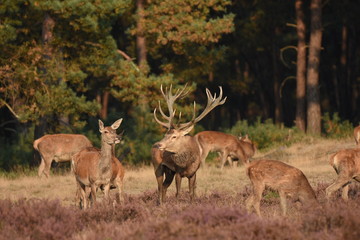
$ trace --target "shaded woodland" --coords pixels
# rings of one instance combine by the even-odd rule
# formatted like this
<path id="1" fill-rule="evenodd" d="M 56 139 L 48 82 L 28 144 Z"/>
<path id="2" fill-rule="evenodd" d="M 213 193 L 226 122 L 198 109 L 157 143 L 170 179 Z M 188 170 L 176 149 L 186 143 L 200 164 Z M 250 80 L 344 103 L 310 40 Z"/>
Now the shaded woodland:
<path id="1" fill-rule="evenodd" d="M 17 165 L 39 165 L 33 158 L 32 141 L 48 133 L 82 133 L 98 144 L 97 119 L 102 119 L 107 123 L 124 117 L 125 143 L 117 155 L 125 156 L 129 164 L 146 163 L 150 155 L 150 146 L 163 135 L 163 131 L 154 121 L 152 112 L 161 98 L 160 85 L 178 87 L 188 83 L 192 91 L 190 97 L 183 100 L 177 108 L 184 113 L 184 117 L 191 117 L 190 103 L 195 100 L 202 107 L 206 100 L 205 87 L 215 92 L 221 85 L 228 100 L 224 105 L 214 111 L 201 122 L 196 130 L 224 130 L 233 128 L 240 120 L 249 123 L 270 121 L 280 128 L 284 127 L 293 128 L 308 134 L 321 135 L 329 128 L 330 120 L 345 121 L 356 126 L 360 120 L 359 108 L 360 74 L 360 17 L 360 2 L 356 0 L 335 1 L 307 0 L 286 1 L 206 0 L 187 1 L 179 0 L 121 0 L 5 0 L 0 4 L 0 168 L 8 170 Z"/>

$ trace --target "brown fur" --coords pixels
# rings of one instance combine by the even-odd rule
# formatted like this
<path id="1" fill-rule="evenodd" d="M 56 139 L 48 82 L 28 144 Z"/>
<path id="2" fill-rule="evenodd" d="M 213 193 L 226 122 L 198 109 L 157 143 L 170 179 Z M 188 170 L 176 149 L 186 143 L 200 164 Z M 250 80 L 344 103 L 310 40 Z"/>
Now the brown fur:
<path id="1" fill-rule="evenodd" d="M 334 183 L 327 187 L 326 192 L 326 197 L 329 199 L 333 192 L 337 191 L 338 189 L 342 188 L 342 198 L 346 201 L 348 200 L 348 196 L 349 184 L 354 180 L 360 182 L 360 149 L 343 149 L 334 154 L 330 156 L 330 162 L 329 160 L 330 165 L 334 168 L 338 176 Z"/>
<path id="2" fill-rule="evenodd" d="M 47 177 L 49 177 L 51 164 L 53 160 L 57 162 L 62 162 L 71 161 L 72 156 L 76 153 L 85 148 L 93 146 L 92 144 L 86 136 L 78 134 L 55 134 L 51 135 L 46 135 L 34 141 L 33 145 L 34 149 L 38 151 L 41 157 L 41 163 L 39 167 L 38 172 L 39 178 L 43 174 Z"/>
<path id="3" fill-rule="evenodd" d="M 214 131 L 202 131 L 195 135 L 195 137 L 199 143 L 202 150 L 201 159 L 202 164 L 205 164 L 205 160 L 209 153 L 214 151 L 216 152 L 220 152 L 221 162 L 221 170 L 223 167 L 228 158 L 228 157 L 235 158 L 242 160 L 244 163 L 248 161 L 248 157 L 245 153 L 243 146 L 247 148 L 247 144 L 242 142 L 236 137 L 232 135 L 220 132 Z M 229 163 L 231 164 L 230 158 Z"/>
<path id="4" fill-rule="evenodd" d="M 105 199 L 108 199 L 111 179 L 113 175 L 113 145 L 120 142 L 119 136 L 116 134 L 116 130 L 120 125 L 123 119 L 119 119 L 110 127 L 104 127 L 102 122 L 99 119 L 99 129 L 101 133 L 101 149 L 100 151 L 95 148 L 85 149 L 81 151 L 73 156 L 72 164 L 78 187 L 79 187 L 84 208 L 88 207 L 86 188 L 91 187 L 91 199 L 93 204 L 96 203 L 96 191 L 99 186 L 104 186 Z"/>
<path id="5" fill-rule="evenodd" d="M 354 128 L 354 138 L 357 146 L 360 142 L 360 125 Z"/>
<path id="6" fill-rule="evenodd" d="M 286 197 L 290 196 L 304 204 L 317 204 L 316 196 L 306 177 L 301 170 L 279 161 L 271 160 L 258 160 L 247 165 L 246 170 L 248 176 L 252 184 L 253 192 L 246 201 L 246 206 L 249 212 L 253 206 L 258 215 L 261 216 L 260 209 L 260 201 L 265 187 L 268 187 L 274 190 L 278 191 L 283 215 L 286 215 L 287 208 L 286 203 Z"/>

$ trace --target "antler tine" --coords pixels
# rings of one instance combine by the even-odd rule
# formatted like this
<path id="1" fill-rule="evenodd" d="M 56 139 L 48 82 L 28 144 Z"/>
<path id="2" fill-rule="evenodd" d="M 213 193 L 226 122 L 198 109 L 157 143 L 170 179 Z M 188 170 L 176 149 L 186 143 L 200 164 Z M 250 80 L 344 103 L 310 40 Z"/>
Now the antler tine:
<path id="1" fill-rule="evenodd" d="M 155 110 L 154 112 L 155 120 L 161 125 L 169 128 L 173 126 L 173 119 L 175 115 L 176 110 L 173 109 L 174 102 L 179 98 L 181 98 L 188 94 L 189 91 L 184 92 L 186 88 L 187 84 L 186 83 L 184 88 L 180 90 L 180 89 L 177 90 L 173 96 L 172 92 L 172 83 L 169 88 L 169 90 L 166 86 L 165 91 L 165 93 L 162 84 L 160 88 L 160 89 L 163 96 L 166 102 L 168 109 L 169 113 L 168 117 L 164 112 L 161 107 L 160 102 L 159 103 L 159 111 L 163 118 L 169 122 L 167 124 L 158 120 L 155 114 L 156 112 Z"/>
<path id="2" fill-rule="evenodd" d="M 157 122 L 161 125 L 169 129 L 171 125 L 170 126 L 170 122 L 168 123 L 163 122 L 158 119 L 156 115 L 156 109 L 155 107 L 153 114 L 154 112 L 154 118 L 156 121 Z"/>
<path id="3" fill-rule="evenodd" d="M 227 98 L 226 96 L 223 100 L 222 97 L 223 93 L 222 88 L 223 87 L 219 86 L 220 90 L 219 97 L 216 97 L 216 92 L 213 97 L 210 91 L 206 88 L 207 100 L 208 98 L 207 104 L 205 108 L 201 114 L 197 117 L 195 117 L 196 104 L 194 101 L 194 108 L 193 117 L 191 121 L 180 125 L 180 129 L 184 129 L 191 126 L 198 122 L 203 118 L 212 110 L 217 106 L 224 104 Z"/>

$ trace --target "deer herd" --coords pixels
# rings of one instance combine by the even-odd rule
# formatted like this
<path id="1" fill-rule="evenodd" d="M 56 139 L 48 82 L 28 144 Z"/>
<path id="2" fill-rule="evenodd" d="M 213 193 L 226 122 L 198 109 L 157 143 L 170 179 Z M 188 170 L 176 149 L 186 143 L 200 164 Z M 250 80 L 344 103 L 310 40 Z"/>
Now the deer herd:
<path id="1" fill-rule="evenodd" d="M 188 178 L 190 197 L 192 201 L 196 196 L 196 174 L 200 166 L 205 167 L 205 160 L 210 152 L 218 152 L 222 169 L 227 161 L 233 165 L 240 161 L 245 167 L 245 171 L 251 182 L 252 191 L 245 204 L 248 211 L 254 210 L 261 217 L 260 202 L 264 191 L 266 187 L 277 191 L 280 197 L 281 214 L 286 215 L 287 207 L 286 208 L 287 197 L 300 201 L 303 205 L 317 206 L 318 202 L 314 191 L 303 172 L 297 168 L 276 160 L 263 159 L 250 161 L 256 150 L 255 144 L 247 137 L 238 137 L 221 132 L 213 131 L 202 131 L 193 136 L 189 134 L 197 122 L 201 120 L 216 107 L 224 104 L 226 100 L 221 87 L 218 97 L 206 88 L 207 103 L 204 109 L 200 114 L 196 115 L 196 105 L 194 101 L 193 113 L 190 121 L 181 122 L 181 112 L 177 114 L 174 105 L 175 101 L 185 97 L 188 93 L 186 87 L 173 93 L 172 85 L 164 90 L 161 85 L 161 91 L 168 109 L 166 114 L 161 107 L 160 101 L 158 106 L 153 113 L 156 122 L 168 130 L 162 139 L 154 144 L 151 149 L 152 163 L 158 186 L 158 204 L 163 204 L 166 197 L 166 192 L 175 177 L 177 197 L 179 194 L 182 178 Z M 109 192 L 110 188 L 117 188 L 116 201 L 121 204 L 124 200 L 122 192 L 125 170 L 121 163 L 115 156 L 115 145 L 121 141 L 122 134 L 118 135 L 116 131 L 123 121 L 119 119 L 110 126 L 104 126 L 103 122 L 99 119 L 99 130 L 101 134 L 101 149 L 95 148 L 89 139 L 79 134 L 60 134 L 46 135 L 34 141 L 33 147 L 39 152 L 41 159 L 38 175 L 49 177 L 50 169 L 52 161 L 60 162 L 71 161 L 71 168 L 76 180 L 76 199 L 78 205 L 84 209 L 96 204 L 96 197 L 98 189 L 104 192 L 104 201 L 110 201 Z M 342 188 L 342 198 L 347 202 L 349 185 L 354 180 L 360 182 L 360 148 L 341 150 L 330 156 L 330 164 L 335 170 L 338 176 L 334 183 L 326 188 L 326 198 L 329 199 L 334 192 Z M 354 129 L 355 144 L 360 144 L 360 126 Z M 157 118 L 159 113 L 162 119 Z"/>

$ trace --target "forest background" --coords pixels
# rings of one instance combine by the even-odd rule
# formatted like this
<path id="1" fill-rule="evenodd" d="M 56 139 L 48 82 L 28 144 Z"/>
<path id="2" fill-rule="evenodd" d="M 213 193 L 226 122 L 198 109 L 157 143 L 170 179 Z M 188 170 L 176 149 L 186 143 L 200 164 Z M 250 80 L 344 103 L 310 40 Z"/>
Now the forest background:
<path id="1" fill-rule="evenodd" d="M 360 3 L 356 0 L 308 0 L 283 1 L 277 0 L 259 0 L 255 1 L 239 0 L 122 0 L 1 0 L 0 8 L 0 168 L 7 171 L 21 167 L 35 166 L 39 164 L 32 147 L 32 142 L 45 134 L 58 133 L 83 133 L 98 146 L 99 138 L 97 119 L 102 119 L 106 124 L 123 117 L 124 142 L 117 150 L 117 155 L 126 165 L 149 164 L 151 145 L 163 137 L 164 131 L 153 119 L 153 110 L 161 99 L 160 85 L 178 88 L 187 83 L 192 91 L 186 99 L 182 99 L 177 107 L 188 120 L 191 116 L 191 103 L 196 100 L 199 110 L 206 102 L 205 88 L 218 92 L 218 86 L 222 86 L 227 100 L 225 104 L 217 108 L 196 126 L 195 132 L 203 130 L 216 130 L 237 134 L 250 134 L 260 150 L 279 143 L 299 141 L 305 136 L 341 137 L 350 135 L 353 126 L 359 124 L 360 58 Z"/>

